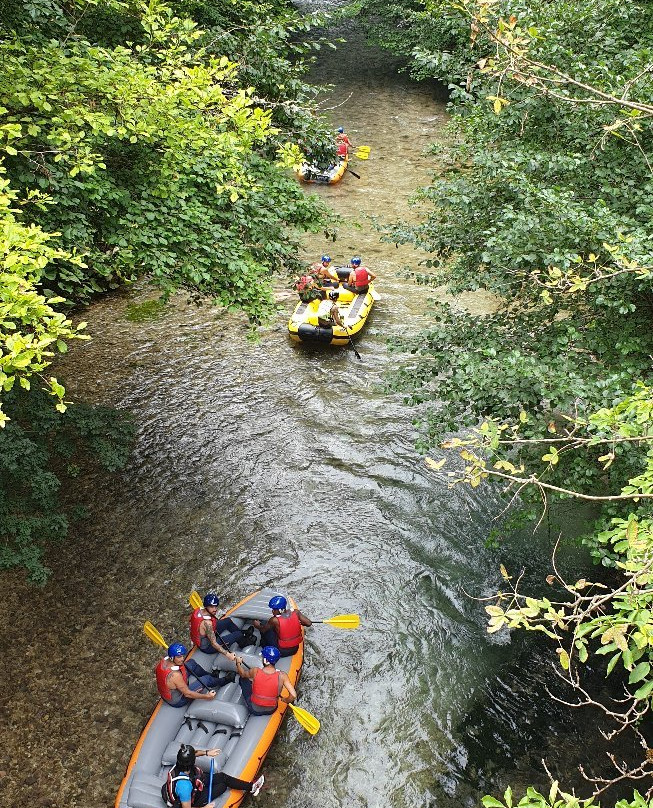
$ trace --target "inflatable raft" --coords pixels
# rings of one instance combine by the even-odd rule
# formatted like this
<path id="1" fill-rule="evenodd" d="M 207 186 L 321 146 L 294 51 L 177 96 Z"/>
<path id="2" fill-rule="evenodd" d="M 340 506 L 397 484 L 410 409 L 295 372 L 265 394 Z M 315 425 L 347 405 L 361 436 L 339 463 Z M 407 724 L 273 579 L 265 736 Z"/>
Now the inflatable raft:
<path id="1" fill-rule="evenodd" d="M 340 181 L 344 175 L 348 165 L 348 156 L 343 159 L 338 160 L 334 166 L 327 170 L 321 169 L 314 165 L 303 163 L 300 168 L 296 173 L 297 178 L 301 181 L 308 183 L 315 183 L 334 184 Z"/>
<path id="2" fill-rule="evenodd" d="M 373 305 L 379 298 L 372 282 L 365 294 L 357 294 L 345 289 L 341 284 L 337 287 L 325 287 L 327 294 L 335 288 L 339 293 L 338 308 L 345 327 L 336 325 L 326 328 L 318 324 L 317 312 L 321 301 L 315 300 L 308 303 L 299 301 L 288 323 L 290 338 L 297 342 L 310 342 L 344 346 L 363 329 Z M 351 270 L 347 267 L 335 267 L 341 282 L 347 278 Z"/>
<path id="3" fill-rule="evenodd" d="M 247 781 L 254 780 L 266 756 L 288 708 L 287 704 L 280 702 L 277 711 L 271 715 L 251 716 L 244 703 L 239 684 L 235 682 L 221 687 L 214 700 L 195 700 L 185 707 L 172 707 L 160 699 L 143 731 L 130 760 L 115 802 L 115 808 L 166 808 L 160 792 L 169 770 L 174 764 L 179 746 L 184 742 L 200 749 L 219 747 L 222 751 L 215 759 L 215 769 Z M 248 628 L 254 619 L 265 621 L 270 617 L 269 600 L 280 592 L 264 589 L 249 596 L 226 613 L 241 628 Z M 303 642 L 294 656 L 280 659 L 275 667 L 286 672 L 295 687 L 299 678 L 303 662 Z M 235 665 L 221 654 L 209 655 L 195 649 L 192 657 L 208 671 L 213 666 L 221 670 L 235 671 Z M 240 803 L 245 796 L 244 792 L 229 789 L 216 800 L 216 808 L 232 808 Z M 253 645 L 240 650 L 235 643 L 232 647 L 250 667 L 261 666 L 260 649 Z M 208 773 L 211 757 L 197 757 L 197 765 Z M 294 607 L 294 602 L 289 598 L 289 603 Z"/>

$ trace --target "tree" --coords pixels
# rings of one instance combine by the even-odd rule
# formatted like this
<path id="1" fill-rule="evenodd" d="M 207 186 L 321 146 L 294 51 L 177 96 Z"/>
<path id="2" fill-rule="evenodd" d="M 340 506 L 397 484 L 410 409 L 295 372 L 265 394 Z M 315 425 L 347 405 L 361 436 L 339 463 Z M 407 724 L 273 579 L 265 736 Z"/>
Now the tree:
<path id="1" fill-rule="evenodd" d="M 370 26 L 382 39 L 391 19 L 396 29 L 389 44 L 412 59 L 413 72 L 446 80 L 451 87 L 452 142 L 435 150 L 443 170 L 417 197 L 426 211 L 421 224 L 386 226 L 386 239 L 414 244 L 429 253 L 416 280 L 454 293 L 482 288 L 493 292 L 500 301 L 494 314 L 475 318 L 453 305 L 434 304 L 431 329 L 396 343 L 395 350 L 412 353 L 412 364 L 397 373 L 392 384 L 427 409 L 421 421 L 423 449 L 438 443 L 460 453 L 464 468 L 448 472 L 451 484 L 498 481 L 509 504 L 521 498 L 535 519 L 555 500 L 580 498 L 597 502 L 601 514 L 587 540 L 596 559 L 614 570 L 612 582 L 566 581 L 555 568 L 549 584 L 558 588 L 545 597 L 520 591 L 521 578 L 502 570 L 509 590 L 500 592 L 487 607 L 491 631 L 519 628 L 544 633 L 556 643 L 557 669 L 576 695 L 569 705 L 595 704 L 618 729 L 639 730 L 639 722 L 651 710 L 651 566 L 653 562 L 650 411 L 653 404 L 651 369 L 651 111 L 650 43 L 653 38 L 653 16 L 647 3 L 475 0 L 394 3 L 384 11 L 375 0 L 362 0 L 361 7 L 379 14 Z M 606 671 L 625 688 L 620 700 L 604 704 L 585 688 L 582 671 L 587 659 L 600 660 L 607 653 Z M 592 779 L 595 796 L 615 782 L 650 779 L 653 754 L 640 734 L 645 750 L 636 766 L 626 768 L 614 756 L 615 778 Z M 520 806 L 577 806 L 580 801 L 554 787 L 549 799 L 529 788 Z M 488 808 L 513 804 L 509 791 L 502 802 L 490 796 L 483 801 Z M 646 805 L 650 793 L 618 805 Z M 463 424 L 471 434 L 444 438 Z M 426 460 L 438 472 L 446 459 Z"/>

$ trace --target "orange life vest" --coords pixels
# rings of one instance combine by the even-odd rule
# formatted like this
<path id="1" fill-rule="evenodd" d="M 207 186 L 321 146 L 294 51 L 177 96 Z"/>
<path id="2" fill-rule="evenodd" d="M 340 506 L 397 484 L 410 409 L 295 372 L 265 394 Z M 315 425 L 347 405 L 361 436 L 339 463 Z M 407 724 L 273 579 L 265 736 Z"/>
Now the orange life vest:
<path id="1" fill-rule="evenodd" d="M 278 703 L 280 676 L 280 672 L 275 670 L 272 674 L 267 674 L 261 669 L 257 667 L 252 684 L 251 702 L 258 706 L 267 708 L 272 707 L 276 707 Z"/>
<path id="2" fill-rule="evenodd" d="M 157 688 L 161 697 L 167 701 L 171 701 L 173 697 L 167 682 L 168 675 L 175 670 L 179 670 L 186 684 L 188 683 L 188 673 L 183 665 L 179 667 L 172 664 L 167 656 L 160 660 L 155 669 Z"/>

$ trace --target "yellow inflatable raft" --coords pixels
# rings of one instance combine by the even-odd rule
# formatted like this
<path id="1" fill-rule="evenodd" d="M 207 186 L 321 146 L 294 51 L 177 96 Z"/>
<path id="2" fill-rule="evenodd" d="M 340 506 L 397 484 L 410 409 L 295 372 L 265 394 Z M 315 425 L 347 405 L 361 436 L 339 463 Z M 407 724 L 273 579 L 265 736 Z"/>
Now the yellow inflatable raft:
<path id="1" fill-rule="evenodd" d="M 300 168 L 296 173 L 297 178 L 302 182 L 313 183 L 334 184 L 340 181 L 344 175 L 348 165 L 348 157 L 337 161 L 334 166 L 326 170 L 321 169 L 314 165 L 303 163 Z"/>
<path id="2" fill-rule="evenodd" d="M 337 305 L 344 327 L 336 325 L 329 327 L 319 326 L 317 313 L 321 300 L 314 300 L 308 303 L 300 301 L 297 305 L 288 323 L 288 328 L 291 339 L 297 342 L 310 342 L 344 346 L 363 329 L 374 302 L 380 298 L 371 282 L 366 293 L 357 294 L 345 289 L 341 283 L 338 287 L 324 287 L 327 294 L 335 289 L 339 294 Z"/>

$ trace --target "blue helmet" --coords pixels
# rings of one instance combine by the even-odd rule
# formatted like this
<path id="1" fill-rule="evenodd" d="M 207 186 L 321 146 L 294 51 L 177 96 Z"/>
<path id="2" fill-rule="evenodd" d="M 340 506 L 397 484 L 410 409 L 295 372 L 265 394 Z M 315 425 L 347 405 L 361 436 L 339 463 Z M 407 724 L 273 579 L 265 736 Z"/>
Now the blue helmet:
<path id="1" fill-rule="evenodd" d="M 262 658 L 269 663 L 274 665 L 280 658 L 280 652 L 278 648 L 274 646 L 265 646 L 262 650 Z"/>
<path id="2" fill-rule="evenodd" d="M 272 598 L 269 602 L 269 608 L 282 611 L 286 609 L 287 605 L 287 601 L 285 597 L 278 595 Z"/>
<path id="3" fill-rule="evenodd" d="M 322 255 L 321 260 L 322 263 L 330 263 L 332 260 L 332 258 L 328 255 Z"/>
<path id="4" fill-rule="evenodd" d="M 361 258 L 357 256 L 351 258 L 350 263 L 351 265 L 355 267 L 360 266 L 361 262 Z"/>
<path id="5" fill-rule="evenodd" d="M 217 595 L 213 593 L 209 593 L 205 595 L 203 601 L 203 605 L 205 608 L 208 607 L 219 606 L 219 599 Z"/>
<path id="6" fill-rule="evenodd" d="M 180 656 L 186 656 L 187 652 L 186 648 L 183 644 L 179 643 L 174 643 L 167 648 L 167 654 L 170 659 Z"/>
<path id="7" fill-rule="evenodd" d="M 343 134 L 344 132 L 344 128 L 341 126 L 339 126 L 336 130 L 337 133 Z"/>

